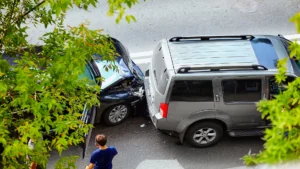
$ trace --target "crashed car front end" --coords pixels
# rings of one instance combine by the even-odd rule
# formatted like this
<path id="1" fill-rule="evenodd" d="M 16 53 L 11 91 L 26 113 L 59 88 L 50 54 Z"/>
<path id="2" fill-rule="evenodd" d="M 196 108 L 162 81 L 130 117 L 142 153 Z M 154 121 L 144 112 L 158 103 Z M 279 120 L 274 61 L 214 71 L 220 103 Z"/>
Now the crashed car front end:
<path id="1" fill-rule="evenodd" d="M 144 91 L 144 87 L 143 84 L 137 83 L 136 82 L 130 78 L 128 79 L 123 79 L 118 83 L 102 91 L 101 92 L 99 98 L 100 102 L 100 106 L 98 109 L 98 111 L 95 119 L 95 123 L 99 123 L 102 115 L 110 107 L 114 105 L 122 104 L 126 104 L 130 106 L 131 108 L 132 114 L 133 116 L 137 115 L 137 111 L 142 104 L 141 104 L 145 99 Z"/>
<path id="2" fill-rule="evenodd" d="M 95 123 L 99 123 L 103 118 L 108 118 L 106 114 L 111 108 L 115 106 L 120 105 L 124 106 L 129 109 L 128 112 L 130 111 L 130 114 L 134 116 L 138 114 L 137 110 L 145 98 L 144 95 L 144 85 L 143 83 L 144 79 L 144 75 L 137 65 L 133 61 L 129 64 L 125 62 L 123 58 L 120 57 L 116 59 L 115 64 L 118 69 L 116 70 L 109 69 L 105 69 L 105 65 L 110 64 L 105 61 L 97 60 L 96 63 L 98 68 L 101 73 L 101 77 L 103 80 L 101 83 L 101 89 L 99 97 L 100 102 L 100 106 L 97 111 L 97 114 L 95 119 Z"/>

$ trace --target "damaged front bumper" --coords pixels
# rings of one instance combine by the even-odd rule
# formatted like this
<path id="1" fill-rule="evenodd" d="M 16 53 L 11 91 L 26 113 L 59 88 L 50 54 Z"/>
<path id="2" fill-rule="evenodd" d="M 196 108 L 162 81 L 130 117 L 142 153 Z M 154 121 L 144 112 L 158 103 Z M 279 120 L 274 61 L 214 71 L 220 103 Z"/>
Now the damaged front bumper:
<path id="1" fill-rule="evenodd" d="M 132 89 L 131 91 L 131 95 L 138 97 L 138 99 L 137 100 L 132 103 L 134 103 L 139 102 L 137 101 L 141 100 L 145 98 L 145 92 L 143 87 L 142 86 L 135 89 Z"/>
<path id="2" fill-rule="evenodd" d="M 134 115 L 141 114 L 142 114 L 142 115 L 147 113 L 148 112 L 144 109 L 146 105 L 145 92 L 144 87 L 142 86 L 131 90 L 131 95 L 135 97 L 135 101 L 134 99 L 131 103 L 132 108 L 133 106 L 134 111 Z M 143 112 L 138 112 L 141 111 Z"/>

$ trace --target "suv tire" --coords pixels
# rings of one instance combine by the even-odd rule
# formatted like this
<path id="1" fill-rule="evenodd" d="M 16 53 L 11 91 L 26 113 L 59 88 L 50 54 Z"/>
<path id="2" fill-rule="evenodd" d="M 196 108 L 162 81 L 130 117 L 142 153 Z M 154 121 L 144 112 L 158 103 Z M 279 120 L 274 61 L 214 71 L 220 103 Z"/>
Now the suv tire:
<path id="1" fill-rule="evenodd" d="M 104 120 L 106 124 L 111 126 L 116 125 L 121 123 L 127 118 L 131 111 L 129 106 L 125 104 L 117 104 L 119 105 L 114 105 L 109 108 L 108 109 L 105 113 L 104 116 Z"/>
<path id="2" fill-rule="evenodd" d="M 191 126 L 188 130 L 185 137 L 187 142 L 192 146 L 202 148 L 209 147 L 218 143 L 223 136 L 223 129 L 221 125 L 217 123 L 213 122 L 200 122 Z"/>

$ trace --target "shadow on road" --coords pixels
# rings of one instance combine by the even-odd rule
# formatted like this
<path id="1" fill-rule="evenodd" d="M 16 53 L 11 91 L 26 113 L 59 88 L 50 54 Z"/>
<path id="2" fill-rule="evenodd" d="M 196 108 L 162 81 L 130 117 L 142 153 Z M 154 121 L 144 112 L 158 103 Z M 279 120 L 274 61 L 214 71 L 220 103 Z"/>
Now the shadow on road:
<path id="1" fill-rule="evenodd" d="M 263 141 L 258 137 L 253 137 L 233 138 L 226 135 L 221 142 L 213 147 L 205 148 L 194 148 L 186 143 L 182 145 L 177 145 L 178 138 L 163 134 L 154 127 L 150 121 L 142 117 L 128 118 L 125 122 L 117 126 L 108 126 L 97 124 L 93 131 L 91 139 L 97 134 L 100 133 L 107 135 L 108 139 L 108 145 L 112 145 L 116 147 L 119 153 L 115 158 L 113 162 L 114 168 L 127 169 L 136 169 L 142 162 L 147 163 L 151 160 L 160 160 L 177 161 L 184 169 L 193 168 L 203 168 L 207 169 L 228 168 L 235 167 L 243 165 L 243 162 L 239 159 L 246 154 L 247 154 L 251 148 L 251 152 L 257 152 L 262 149 Z M 90 155 L 96 148 L 93 141 L 91 141 L 87 149 L 86 158 L 77 160 L 77 164 L 78 168 L 83 168 L 88 164 Z M 64 153 L 64 155 L 80 155 L 81 151 L 79 147 L 73 147 Z M 58 157 L 57 153 L 53 152 L 47 168 L 54 168 L 54 164 Z"/>
<path id="2" fill-rule="evenodd" d="M 172 166 L 177 165 L 179 169 L 183 168 L 186 169 L 203 169 L 222 169 L 240 166 L 244 163 L 239 159 L 250 151 L 253 153 L 260 151 L 263 145 L 263 141 L 258 137 L 249 137 L 233 138 L 226 135 L 221 142 L 213 147 L 205 148 L 196 148 L 192 147 L 186 143 L 182 145 L 177 145 L 178 138 L 167 135 L 162 133 L 155 128 L 150 121 L 142 117 L 128 118 L 125 122 L 117 126 L 107 126 L 99 124 L 96 124 L 92 134 L 90 143 L 87 149 L 86 158 L 84 159 L 78 159 L 76 163 L 78 169 L 84 168 L 89 162 L 89 158 L 91 154 L 96 148 L 93 141 L 92 141 L 96 134 L 102 133 L 108 136 L 108 145 L 112 145 L 116 147 L 119 153 L 113 161 L 114 169 L 146 169 L 151 168 L 151 164 L 158 166 Z M 80 156 L 82 150 L 78 147 L 72 147 L 63 153 L 63 156 Z M 57 152 L 53 151 L 50 159 L 47 168 L 53 169 L 56 161 L 60 158 Z"/>

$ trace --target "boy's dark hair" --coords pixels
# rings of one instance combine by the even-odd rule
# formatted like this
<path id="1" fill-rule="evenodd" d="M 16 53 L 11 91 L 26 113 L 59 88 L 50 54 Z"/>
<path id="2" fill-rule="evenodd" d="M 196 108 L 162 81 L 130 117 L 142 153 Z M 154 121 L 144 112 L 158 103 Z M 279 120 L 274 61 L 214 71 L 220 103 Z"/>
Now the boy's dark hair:
<path id="1" fill-rule="evenodd" d="M 96 138 L 96 143 L 97 143 L 101 146 L 105 146 L 107 142 L 107 139 L 105 135 L 103 134 L 100 134 L 96 135 L 96 136 L 95 140 Z"/>

